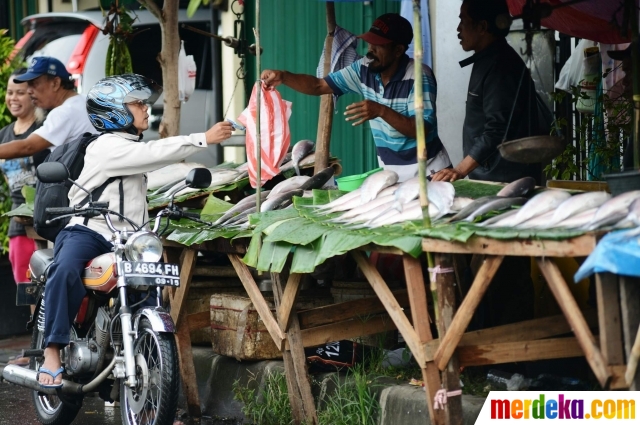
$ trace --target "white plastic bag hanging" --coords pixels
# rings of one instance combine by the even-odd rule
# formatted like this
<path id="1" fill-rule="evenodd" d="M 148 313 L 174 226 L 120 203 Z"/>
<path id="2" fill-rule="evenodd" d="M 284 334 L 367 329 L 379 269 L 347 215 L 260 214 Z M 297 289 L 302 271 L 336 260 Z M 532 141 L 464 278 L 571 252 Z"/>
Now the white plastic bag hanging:
<path id="1" fill-rule="evenodd" d="M 276 89 L 266 89 L 260 84 L 261 95 L 260 110 L 261 154 L 261 179 L 262 185 L 280 172 L 280 166 L 290 146 L 290 132 L 288 121 L 291 115 L 291 102 L 283 100 Z M 248 106 L 237 119 L 246 127 L 246 148 L 250 185 L 255 188 L 257 180 L 256 123 L 256 101 L 257 85 L 254 85 Z"/>
<path id="2" fill-rule="evenodd" d="M 184 48 L 184 41 L 181 41 L 181 48 L 179 54 L 178 68 L 179 100 L 184 102 L 188 101 L 190 95 L 194 92 L 197 70 L 196 64 L 192 55 L 186 55 L 186 52 Z"/>

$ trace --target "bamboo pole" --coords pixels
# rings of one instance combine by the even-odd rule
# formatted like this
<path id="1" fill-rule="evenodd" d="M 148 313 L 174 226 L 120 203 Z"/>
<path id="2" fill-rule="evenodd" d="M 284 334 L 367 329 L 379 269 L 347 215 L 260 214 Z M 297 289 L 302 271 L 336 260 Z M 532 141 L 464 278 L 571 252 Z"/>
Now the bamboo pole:
<path id="1" fill-rule="evenodd" d="M 419 196 L 423 217 L 423 225 L 427 228 L 431 228 L 431 222 L 429 214 L 428 188 L 426 177 L 427 153 L 425 131 L 423 115 L 424 105 L 422 77 L 422 65 L 423 53 L 422 40 L 421 17 L 421 7 L 420 0 L 413 0 L 414 21 L 413 25 L 414 35 L 414 61 L 415 79 L 414 83 L 416 128 L 418 171 L 420 189 Z M 428 274 L 434 304 L 436 320 L 438 320 L 437 297 L 437 288 L 435 284 L 435 279 L 431 279 L 431 272 Z M 435 267 L 432 253 L 426 252 L 428 266 L 431 270 Z"/>
<path id="2" fill-rule="evenodd" d="M 261 107 L 260 109 L 262 81 L 259 78 L 255 84 L 257 85 L 256 96 L 256 162 L 257 160 L 256 167 L 257 178 L 256 185 L 256 211 L 260 213 L 261 203 L 261 124 Z M 255 6 L 256 8 L 256 25 L 254 31 L 256 46 L 256 73 L 258 79 L 261 74 L 260 35 L 260 0 L 256 0 Z"/>
<path id="3" fill-rule="evenodd" d="M 633 141 L 634 153 L 633 157 L 635 170 L 640 170 L 640 55 L 638 51 L 639 36 L 638 31 L 638 9 L 634 0 L 627 0 L 628 9 L 631 13 L 630 21 L 631 23 L 632 37 L 631 50 L 633 77 L 634 126 Z"/>

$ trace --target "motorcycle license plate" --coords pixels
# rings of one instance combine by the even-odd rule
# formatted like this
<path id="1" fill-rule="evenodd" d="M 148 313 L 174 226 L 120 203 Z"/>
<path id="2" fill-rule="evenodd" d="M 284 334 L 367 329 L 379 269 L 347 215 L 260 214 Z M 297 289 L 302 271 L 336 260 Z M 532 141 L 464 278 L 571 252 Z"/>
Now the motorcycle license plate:
<path id="1" fill-rule="evenodd" d="M 178 265 L 174 264 L 127 261 L 121 262 L 121 269 L 127 285 L 136 286 L 150 285 L 161 286 L 171 286 L 176 287 L 180 286 L 180 274 Z"/>

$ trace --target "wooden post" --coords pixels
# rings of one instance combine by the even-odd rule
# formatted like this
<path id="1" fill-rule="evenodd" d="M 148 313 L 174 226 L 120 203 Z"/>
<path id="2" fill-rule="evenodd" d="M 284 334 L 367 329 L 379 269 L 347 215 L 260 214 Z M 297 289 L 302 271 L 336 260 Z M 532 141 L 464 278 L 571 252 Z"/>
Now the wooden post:
<path id="1" fill-rule="evenodd" d="M 627 362 L 631 362 L 631 354 L 635 340 L 636 340 L 640 325 L 640 279 L 624 276 L 619 276 L 620 296 L 621 315 L 623 330 L 623 337 Z M 627 366 L 626 380 L 630 390 L 635 391 L 640 390 L 640 369 L 636 368 L 635 373 Z"/>
<path id="2" fill-rule="evenodd" d="M 434 356 L 434 360 L 439 370 L 444 370 L 447 366 L 452 355 L 461 339 L 463 334 L 472 318 L 475 311 L 504 258 L 503 256 L 487 256 L 479 270 L 468 293 L 450 324 L 445 335 L 440 340 L 442 341 Z"/>
<path id="3" fill-rule="evenodd" d="M 421 344 L 425 344 L 433 340 L 427 306 L 427 302 L 425 282 L 420 261 L 406 254 L 403 254 L 403 263 L 412 318 L 413 325 Z M 443 410 L 434 410 L 434 400 L 436 392 L 440 389 L 441 384 L 439 371 L 433 361 L 429 361 L 420 365 L 425 389 L 429 416 L 433 425 L 440 425 L 445 424 L 445 416 Z"/>
<path id="4" fill-rule="evenodd" d="M 328 167 L 328 162 L 330 151 L 330 141 L 334 109 L 333 94 L 321 95 L 321 97 L 317 137 L 315 149 L 315 159 L 314 174 Z M 324 76 L 328 75 L 331 71 L 330 67 L 333 45 L 334 34 L 336 25 L 334 1 L 327 1 L 326 6 L 327 36 L 325 41 L 324 54 Z"/>
<path id="5" fill-rule="evenodd" d="M 579 308 L 557 266 L 552 260 L 545 258 L 536 258 L 537 263 L 551 290 L 558 304 L 563 312 L 582 348 L 587 361 L 591 367 L 602 388 L 608 388 L 609 382 L 611 378 L 611 373 L 596 343 L 595 339 L 588 326 Z"/>
<path id="6" fill-rule="evenodd" d="M 287 337 L 289 345 L 289 350 L 283 349 L 283 357 L 285 369 L 285 374 L 294 423 L 298 425 L 305 424 L 314 425 L 318 423 L 317 415 L 307 370 L 307 366 L 297 314 L 284 315 L 278 313 L 279 325 L 282 330 L 288 328 Z M 295 299 L 298 291 L 301 274 L 292 274 L 289 278 L 285 291 L 282 290 L 280 274 L 276 273 L 271 273 L 274 296 L 277 312 L 286 307 L 290 300 L 291 306 L 295 306 Z M 290 290 L 288 285 L 295 285 L 296 289 Z M 283 321 L 288 319 L 288 323 Z"/>
<path id="7" fill-rule="evenodd" d="M 184 393 L 187 400 L 187 407 L 190 418 L 201 418 L 201 411 L 191 344 L 189 323 L 187 316 L 186 300 L 197 256 L 195 250 L 186 248 L 183 252 L 180 261 L 180 278 L 181 286 L 170 296 L 171 304 L 171 315 L 176 327 L 176 331 L 175 336 L 179 360 L 179 366 L 181 378 Z"/>
<path id="8" fill-rule="evenodd" d="M 451 254 L 435 254 L 435 265 L 446 272 L 442 273 L 435 273 L 435 277 L 431 277 L 431 281 L 435 280 L 438 294 L 438 307 L 439 315 L 437 323 L 438 332 L 441 340 L 445 336 L 450 326 L 456 311 L 456 287 L 455 275 L 453 269 L 453 259 Z M 448 392 L 456 391 L 460 390 L 460 381 L 459 364 L 457 355 L 453 354 L 443 372 L 443 377 L 442 382 L 444 390 Z M 447 397 L 447 402 L 444 407 L 447 424 L 463 424 L 462 407 L 462 396 L 458 395 L 459 396 Z M 452 270 L 447 273 L 446 270 Z"/>
<path id="9" fill-rule="evenodd" d="M 603 356 L 608 365 L 619 365 L 624 364 L 624 355 L 623 351 L 619 296 L 618 277 L 610 273 L 596 273 L 596 290 L 597 306 L 599 321 L 599 331 L 600 347 Z"/>

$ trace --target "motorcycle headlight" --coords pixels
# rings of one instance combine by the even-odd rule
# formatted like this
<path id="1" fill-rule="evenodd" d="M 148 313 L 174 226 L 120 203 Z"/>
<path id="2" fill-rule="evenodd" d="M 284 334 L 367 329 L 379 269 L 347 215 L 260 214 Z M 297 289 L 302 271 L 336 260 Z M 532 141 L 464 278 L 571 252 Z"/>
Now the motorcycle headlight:
<path id="1" fill-rule="evenodd" d="M 153 262 L 157 262 L 162 258 L 163 250 L 163 246 L 160 238 L 153 233 L 144 231 L 133 234 L 128 239 L 125 245 L 125 255 L 130 261 Z"/>

